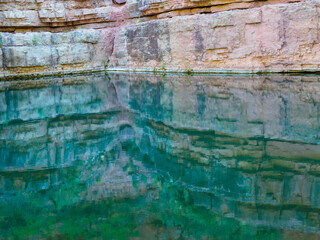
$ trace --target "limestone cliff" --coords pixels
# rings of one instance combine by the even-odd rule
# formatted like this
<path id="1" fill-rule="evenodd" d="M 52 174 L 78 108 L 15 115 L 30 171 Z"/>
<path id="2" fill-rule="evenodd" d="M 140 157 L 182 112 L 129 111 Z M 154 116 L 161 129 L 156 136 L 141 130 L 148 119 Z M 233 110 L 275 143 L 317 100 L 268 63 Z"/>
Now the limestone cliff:
<path id="1" fill-rule="evenodd" d="M 5 0 L 0 2 L 0 77 L 34 73 L 53 73 L 80 70 L 123 69 L 161 69 L 174 70 L 231 71 L 267 72 L 300 71 L 318 71 L 320 58 L 319 13 L 320 1 L 272 0 L 262 1 L 246 0 L 228 1 L 215 0 L 127 0 L 119 4 L 110 0 L 99 1 L 91 0 L 80 1 L 44 0 Z"/>

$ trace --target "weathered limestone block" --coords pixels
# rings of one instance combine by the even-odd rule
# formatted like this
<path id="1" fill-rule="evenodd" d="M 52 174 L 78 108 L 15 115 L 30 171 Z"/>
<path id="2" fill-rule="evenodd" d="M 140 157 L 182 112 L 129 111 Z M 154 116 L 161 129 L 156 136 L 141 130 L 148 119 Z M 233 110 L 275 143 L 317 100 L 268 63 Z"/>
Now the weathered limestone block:
<path id="1" fill-rule="evenodd" d="M 89 43 L 94 44 L 98 42 L 99 38 L 99 31 L 93 30 L 84 30 L 80 31 L 76 31 L 72 32 L 72 34 L 73 42 L 82 43 Z"/>
<path id="2" fill-rule="evenodd" d="M 164 59 L 164 55 L 171 51 L 168 49 L 169 41 L 169 35 L 168 28 L 165 22 L 159 24 L 156 22 L 149 22 L 151 23 L 134 26 L 127 28 L 125 33 L 127 41 L 127 50 L 129 57 L 132 62 L 148 62 L 152 61 L 157 62 L 162 62 Z"/>
<path id="3" fill-rule="evenodd" d="M 23 46 L 25 47 L 4 47 L 3 50 L 4 61 L 5 67 L 9 68 L 16 67 L 21 67 L 40 66 L 51 65 L 52 63 L 52 57 L 53 57 L 51 49 L 52 48 L 45 46 L 29 47 Z"/>
<path id="4" fill-rule="evenodd" d="M 126 2 L 127 13 L 129 18 L 134 18 L 141 17 L 142 15 L 142 14 L 139 10 L 139 5 L 138 7 L 140 0 L 130 0 Z"/>
<path id="5" fill-rule="evenodd" d="M 29 26 L 39 27 L 54 26 L 66 26 L 90 23 L 107 23 L 116 22 L 117 26 L 122 25 L 122 21 L 147 15 L 146 19 L 155 18 L 164 18 L 182 15 L 190 15 L 200 13 L 207 13 L 238 9 L 258 7 L 262 5 L 279 3 L 280 2 L 291 2 L 299 0 L 274 0 L 262 1 L 247 0 L 227 1 L 223 0 L 207 1 L 195 1 L 189 0 L 185 1 L 167 0 L 129 0 L 124 4 L 119 5 L 110 0 L 97 1 L 89 0 L 80 1 L 74 0 L 63 1 L 63 0 L 33 0 L 29 1 L 8 1 L 0 2 L 0 27 L 17 27 L 19 28 Z"/>
<path id="6" fill-rule="evenodd" d="M 105 29 L 101 29 L 99 32 L 97 43 L 95 43 L 93 51 L 93 56 L 95 60 L 95 61 L 98 65 L 98 67 L 101 67 L 101 63 L 103 68 L 107 68 L 109 64 L 110 58 L 113 52 L 114 48 L 114 44 L 116 28 L 107 28 Z"/>
<path id="7" fill-rule="evenodd" d="M 78 30 L 70 32 L 52 34 L 52 40 L 53 44 L 72 43 L 89 43 L 94 44 L 98 42 L 99 38 L 99 31 L 95 30 L 91 29 L 93 30 Z"/>
<path id="8" fill-rule="evenodd" d="M 43 66 L 51 70 L 59 69 L 60 65 L 69 65 L 77 63 L 84 64 L 92 68 L 96 67 L 102 67 L 104 58 L 102 58 L 103 52 L 99 52 L 100 49 L 104 49 L 107 43 L 108 42 L 102 42 L 100 31 L 91 29 L 93 30 L 79 30 L 63 33 L 37 32 L 39 33 L 15 33 L 17 34 L 5 33 L 1 34 L 2 48 L 3 64 L 5 70 L 12 69 L 18 69 Z"/>
<path id="9" fill-rule="evenodd" d="M 221 27 L 217 27 L 213 29 L 212 34 L 212 35 L 207 38 L 205 38 L 207 41 L 204 45 L 205 48 L 209 50 L 210 49 L 225 49 L 238 47 L 240 44 L 240 33 L 236 27 L 232 26 L 225 26 Z"/>
<path id="10" fill-rule="evenodd" d="M 288 44 L 287 48 L 290 49 L 291 45 L 297 42 L 302 42 L 306 44 L 315 43 L 319 43 L 318 35 L 317 35 L 319 28 L 318 23 L 319 25 L 319 14 L 317 9 L 320 5 L 306 4 L 293 4 L 288 6 L 285 10 L 284 15 L 284 19 L 288 20 L 283 24 L 288 24 L 283 26 L 285 30 L 286 38 L 288 41 L 285 43 Z M 295 38 L 298 41 L 294 41 Z"/>
<path id="11" fill-rule="evenodd" d="M 197 69 L 232 70 L 265 71 L 280 71 L 313 69 L 319 69 L 320 49 L 318 20 L 320 15 L 317 9 L 319 5 L 318 1 L 310 1 L 295 3 L 270 5 L 242 10 L 236 10 L 203 15 L 179 16 L 163 20 L 151 21 L 130 26 L 118 31 L 124 31 L 125 35 L 117 34 L 126 38 L 118 41 L 127 42 L 128 61 L 126 67 L 136 67 L 140 68 L 151 67 L 160 67 L 165 62 L 166 68 L 181 69 L 191 68 Z M 110 65 L 116 66 L 117 50 L 116 48 Z M 163 45 L 167 48 L 157 48 Z"/>
<path id="12" fill-rule="evenodd" d="M 48 32 L 38 32 L 33 33 L 28 33 L 24 34 L 20 33 L 5 35 L 5 41 L 4 46 L 32 46 L 41 45 L 50 46 L 51 44 L 51 38 L 52 34 Z"/>
<path id="13" fill-rule="evenodd" d="M 6 11 L 0 12 L 0 26 L 3 27 L 17 27 L 34 26 L 38 26 L 42 25 L 37 11 L 33 10 L 27 10 L 23 11 L 19 10 L 14 10 L 10 11 Z"/>
<path id="14" fill-rule="evenodd" d="M 59 57 L 58 59 L 58 63 L 61 64 L 80 63 L 88 61 L 90 61 L 90 57 L 92 50 L 88 44 L 74 43 L 72 44 L 61 44 L 57 46 L 57 53 Z"/>
<path id="15" fill-rule="evenodd" d="M 126 67 L 127 65 L 128 60 L 127 43 L 125 33 L 125 31 L 122 31 L 122 28 L 120 31 L 116 31 L 114 35 L 114 44 L 112 54 L 110 58 L 112 61 L 113 66 L 117 66 Z"/>
<path id="16" fill-rule="evenodd" d="M 41 20 L 45 22 L 46 19 L 54 19 L 57 21 L 59 21 L 59 19 L 62 19 L 66 16 L 65 9 L 63 2 L 51 2 L 50 0 L 49 5 L 44 5 L 42 9 L 40 10 L 39 11 L 39 16 Z"/>
<path id="17" fill-rule="evenodd" d="M 63 5 L 63 7 L 62 8 L 44 9 L 39 11 L 39 15 L 42 22 L 51 23 L 62 23 L 82 21 L 84 22 L 87 20 L 91 20 L 88 22 L 106 22 L 115 21 L 114 17 L 116 14 L 114 13 L 118 10 L 116 9 L 112 9 L 112 7 L 107 7 L 91 9 L 76 9 L 66 10 Z"/>
<path id="18" fill-rule="evenodd" d="M 60 33 L 52 34 L 52 43 L 55 44 L 71 43 L 72 42 L 72 38 L 69 32 L 65 32 L 67 33 Z"/>
<path id="19" fill-rule="evenodd" d="M 209 0 L 188 0 L 184 1 L 174 0 L 139 0 L 139 10 L 145 15 L 153 15 L 157 14 L 161 15 L 161 13 L 172 12 L 177 12 L 179 16 L 182 12 L 188 12 L 189 9 L 193 9 L 196 10 L 192 13 L 199 13 L 203 12 L 206 13 L 231 10 L 232 9 L 249 8 L 261 6 L 261 5 L 266 4 L 252 0 L 246 0 L 242 1 L 238 0 L 237 1 Z M 295 2 L 293 1 L 288 1 L 268 1 L 267 4 L 281 3 L 290 2 Z"/>
<path id="20" fill-rule="evenodd" d="M 111 0 L 99 1 L 92 1 L 88 0 L 82 1 L 50 1 L 12 1 L 6 4 L 0 4 L 0 27 L 21 27 L 32 26 L 36 27 L 57 26 L 66 26 L 76 24 L 107 22 L 113 22 L 127 18 L 127 5 L 115 6 Z"/>

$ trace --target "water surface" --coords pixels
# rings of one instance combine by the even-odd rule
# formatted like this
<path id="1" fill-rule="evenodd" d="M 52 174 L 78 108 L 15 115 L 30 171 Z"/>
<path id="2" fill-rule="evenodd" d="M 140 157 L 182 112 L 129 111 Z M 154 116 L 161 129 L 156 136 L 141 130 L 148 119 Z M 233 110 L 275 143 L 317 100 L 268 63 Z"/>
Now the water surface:
<path id="1" fill-rule="evenodd" d="M 320 138 L 320 78 L 316 76 L 248 76 L 244 75 L 206 76 L 122 74 L 107 74 L 100 74 L 4 82 L 0 83 L 0 239 L 320 239 Z"/>

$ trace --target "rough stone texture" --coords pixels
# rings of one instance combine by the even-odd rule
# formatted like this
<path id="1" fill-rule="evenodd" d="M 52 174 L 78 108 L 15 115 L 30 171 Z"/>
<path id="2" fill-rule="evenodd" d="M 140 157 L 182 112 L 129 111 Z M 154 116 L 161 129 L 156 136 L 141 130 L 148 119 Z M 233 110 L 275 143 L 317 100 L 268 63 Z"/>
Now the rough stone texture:
<path id="1" fill-rule="evenodd" d="M 0 27 L 35 27 L 56 26 L 77 25 L 86 23 L 109 22 L 114 22 L 121 18 L 125 18 L 126 6 L 115 6 L 112 2 L 107 0 L 101 1 L 58 1 L 48 0 L 44 1 L 42 0 L 38 1 L 36 0 L 22 1 L 6 1 L 0 2 Z M 135 3 L 135 1 L 131 1 L 131 5 Z"/>
<path id="2" fill-rule="evenodd" d="M 251 0 L 239 1 L 189 1 L 191 0 L 183 1 L 170 0 L 160 1 L 134 0 L 130 0 L 125 4 L 114 4 L 112 0 L 95 1 L 91 0 L 78 1 L 74 0 L 65 1 L 61 0 L 29 0 L 25 1 L 13 0 L 5 0 L 0 2 L 0 27 L 37 27 L 79 25 L 89 23 L 102 23 L 120 22 L 124 20 L 133 18 L 153 15 L 157 18 L 172 17 L 172 16 L 201 13 L 209 13 L 233 9 L 257 7 L 261 5 L 285 2 L 294 2 L 299 0 L 271 0 L 264 2 Z"/>
<path id="3" fill-rule="evenodd" d="M 124 4 L 118 5 L 106 0 L 97 2 L 87 1 L 15 1 L 0 2 L 0 60 L 0 77 L 25 73 L 50 72 L 72 70 L 102 69 L 108 66 L 113 68 L 186 69 L 202 70 L 289 71 L 319 70 L 320 51 L 319 22 L 319 0 L 314 0 L 297 2 L 287 1 L 238 1 L 234 2 L 216 1 L 183 1 L 165 0 L 161 1 L 131 0 Z"/>
<path id="4" fill-rule="evenodd" d="M 101 68 L 110 53 L 109 47 L 112 47 L 113 42 L 107 40 L 112 38 L 108 32 L 112 32 L 110 28 L 105 30 L 79 30 L 62 33 L 52 33 L 48 32 L 32 33 L 2 33 L 1 61 L 2 65 L 2 75 L 9 75 L 12 73 L 27 73 L 35 71 L 59 71 L 68 70 Z"/>
<path id="5" fill-rule="evenodd" d="M 123 57 L 127 60 L 125 67 L 142 68 L 147 67 L 151 68 L 156 67 L 176 68 L 183 69 L 190 68 L 194 69 L 243 70 L 272 70 L 277 71 L 319 69 L 319 24 L 318 2 L 304 2 L 300 3 L 271 5 L 245 10 L 236 10 L 211 14 L 174 17 L 169 19 L 153 21 L 127 27 L 122 29 L 122 33 L 116 33 L 115 42 L 126 42 L 127 51 Z M 144 31 L 152 33 L 145 36 Z M 117 62 L 120 56 L 115 55 Z M 152 53 L 148 48 L 152 46 Z M 125 40 L 119 40 L 125 36 Z M 116 67 L 117 63 L 112 65 Z"/>
<path id="6" fill-rule="evenodd" d="M 214 0 L 186 0 L 182 1 L 176 0 L 140 0 L 139 3 L 139 10 L 145 15 L 151 15 L 160 14 L 161 17 L 169 17 L 181 15 L 185 12 L 193 14 L 198 13 L 209 13 L 221 11 L 225 11 L 233 9 L 239 9 L 256 7 L 266 4 L 260 1 L 248 0 L 243 1 L 241 0 L 232 1 Z M 268 1 L 268 4 L 281 3 L 292 2 L 296 1 L 287 1 Z"/>

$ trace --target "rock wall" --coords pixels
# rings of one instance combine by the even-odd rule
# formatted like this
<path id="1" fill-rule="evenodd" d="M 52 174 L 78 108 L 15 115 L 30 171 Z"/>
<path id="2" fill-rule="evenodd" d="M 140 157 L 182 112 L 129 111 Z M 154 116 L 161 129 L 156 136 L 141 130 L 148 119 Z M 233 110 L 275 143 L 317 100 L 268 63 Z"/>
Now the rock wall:
<path id="1" fill-rule="evenodd" d="M 119 55 L 112 56 L 116 64 L 125 67 L 142 68 L 147 67 L 151 68 L 158 67 L 185 69 L 238 70 L 285 71 L 296 70 L 319 69 L 318 61 L 319 57 L 319 15 L 317 11 L 318 2 L 303 2 L 301 3 L 271 5 L 243 10 L 235 10 L 216 13 L 176 17 L 129 26 L 115 36 L 115 50 L 120 50 L 123 57 L 119 59 Z M 122 49 L 116 44 L 127 47 Z"/>
<path id="2" fill-rule="evenodd" d="M 130 0 L 123 4 L 116 4 L 110 0 L 100 1 L 89 0 L 85 1 L 36 1 L 32 0 L 24 1 L 7 0 L 0 2 L 0 77 L 34 73 L 52 73 L 81 70 L 123 69 L 174 70 L 230 71 L 319 71 L 319 8 L 320 4 L 319 0 L 301 1 L 284 0 L 280 1 L 193 1 L 187 0 L 183 1 L 165 0 L 158 1 Z"/>

